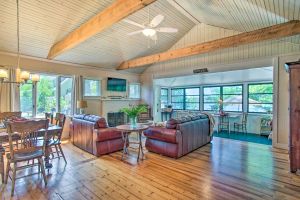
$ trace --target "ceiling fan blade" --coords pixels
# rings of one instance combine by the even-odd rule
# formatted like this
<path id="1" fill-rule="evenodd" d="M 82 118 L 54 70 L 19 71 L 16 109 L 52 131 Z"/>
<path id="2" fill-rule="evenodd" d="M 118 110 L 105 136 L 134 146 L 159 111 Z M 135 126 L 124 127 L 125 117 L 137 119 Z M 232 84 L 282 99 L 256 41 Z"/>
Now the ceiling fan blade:
<path id="1" fill-rule="evenodd" d="M 129 24 L 137 26 L 141 28 L 145 28 L 145 26 L 141 24 L 135 22 L 127 19 L 124 19 L 123 21 Z"/>
<path id="2" fill-rule="evenodd" d="M 153 27 L 157 27 L 164 19 L 164 16 L 159 14 L 160 15 L 155 16 L 150 23 L 150 27 L 155 28 Z"/>
<path id="3" fill-rule="evenodd" d="M 170 33 L 174 33 L 178 32 L 178 29 L 169 27 L 161 27 L 154 30 L 157 30 L 155 31 L 161 32 Z"/>
<path id="4" fill-rule="evenodd" d="M 135 35 L 143 32 L 143 30 L 137 30 L 139 31 L 136 31 L 126 34 L 130 36 L 132 35 Z"/>

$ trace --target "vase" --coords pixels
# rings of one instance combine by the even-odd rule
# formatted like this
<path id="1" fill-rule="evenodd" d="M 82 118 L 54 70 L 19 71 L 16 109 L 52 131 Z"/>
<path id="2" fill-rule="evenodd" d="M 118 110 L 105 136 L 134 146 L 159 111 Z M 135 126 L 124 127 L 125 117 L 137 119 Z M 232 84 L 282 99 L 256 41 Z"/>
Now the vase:
<path id="1" fill-rule="evenodd" d="M 137 126 L 137 116 L 133 116 L 135 117 L 131 117 L 129 118 L 130 122 L 130 126 L 133 128 L 136 128 Z"/>

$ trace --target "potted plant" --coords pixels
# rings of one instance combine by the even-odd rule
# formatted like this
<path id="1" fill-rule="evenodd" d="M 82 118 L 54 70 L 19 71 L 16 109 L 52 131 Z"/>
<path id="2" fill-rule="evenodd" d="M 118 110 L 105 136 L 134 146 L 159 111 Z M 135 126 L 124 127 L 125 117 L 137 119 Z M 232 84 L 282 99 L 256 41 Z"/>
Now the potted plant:
<path id="1" fill-rule="evenodd" d="M 133 127 L 136 127 L 137 125 L 137 117 L 140 113 L 147 112 L 147 106 L 145 105 L 130 105 L 130 107 L 121 109 L 121 112 L 123 112 L 128 116 L 130 121 L 130 125 Z"/>

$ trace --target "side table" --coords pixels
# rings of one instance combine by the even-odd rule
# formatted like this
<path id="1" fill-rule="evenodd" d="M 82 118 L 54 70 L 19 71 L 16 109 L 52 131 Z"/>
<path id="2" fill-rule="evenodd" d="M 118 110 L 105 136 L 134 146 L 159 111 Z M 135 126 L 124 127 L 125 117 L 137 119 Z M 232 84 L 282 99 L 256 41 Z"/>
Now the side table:
<path id="1" fill-rule="evenodd" d="M 138 153 L 137 162 L 139 162 L 140 158 L 140 154 L 142 154 L 142 159 L 144 159 L 144 155 L 142 141 L 142 135 L 143 131 L 149 128 L 149 126 L 147 125 L 139 124 L 138 123 L 136 127 L 134 127 L 130 125 L 121 125 L 116 127 L 116 129 L 122 132 L 122 137 L 124 141 L 124 144 L 122 156 L 122 161 L 125 153 L 126 155 L 128 152 L 128 137 L 131 132 L 138 132 L 138 145 L 139 145 L 138 149 Z M 129 144 L 131 143 L 133 142 L 129 142 Z"/>

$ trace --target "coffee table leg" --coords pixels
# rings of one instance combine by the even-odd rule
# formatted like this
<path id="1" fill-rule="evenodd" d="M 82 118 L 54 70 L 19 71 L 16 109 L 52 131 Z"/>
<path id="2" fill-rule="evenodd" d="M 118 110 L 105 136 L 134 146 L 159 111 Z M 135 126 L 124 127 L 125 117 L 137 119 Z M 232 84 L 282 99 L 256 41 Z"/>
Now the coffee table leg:
<path id="1" fill-rule="evenodd" d="M 139 161 L 140 154 L 142 154 L 142 158 L 140 159 L 144 159 L 144 155 L 142 143 L 142 132 L 137 133 L 139 134 L 139 147 L 137 161 L 138 163 Z"/>
<path id="2" fill-rule="evenodd" d="M 122 137 L 124 141 L 123 151 L 121 160 L 123 160 L 124 154 L 127 153 L 127 146 L 128 134 L 123 132 L 122 133 Z"/>

